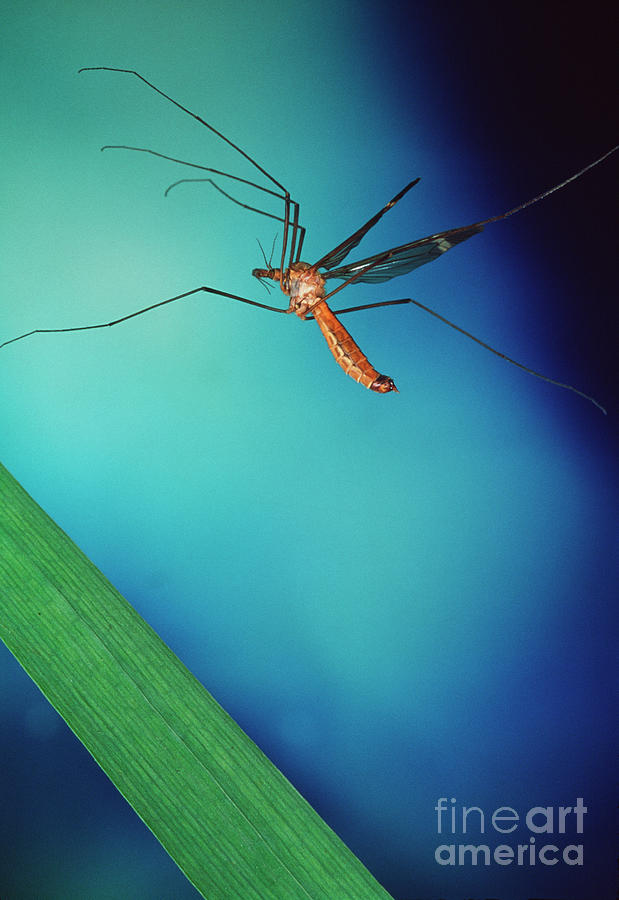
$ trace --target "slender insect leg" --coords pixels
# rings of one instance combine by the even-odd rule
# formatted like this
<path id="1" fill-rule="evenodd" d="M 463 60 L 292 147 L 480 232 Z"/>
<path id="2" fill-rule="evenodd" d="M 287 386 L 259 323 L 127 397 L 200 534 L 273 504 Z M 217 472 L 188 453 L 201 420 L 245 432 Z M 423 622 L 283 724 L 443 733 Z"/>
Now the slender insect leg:
<path id="1" fill-rule="evenodd" d="M 288 221 L 288 228 L 293 227 L 292 250 L 290 256 L 290 264 L 293 260 L 294 246 L 296 242 L 296 231 L 300 230 L 302 234 L 297 255 L 297 261 L 305 234 L 305 229 L 298 224 L 299 214 L 299 204 L 295 201 L 291 200 L 286 191 L 283 195 L 236 175 L 199 164 L 186 161 L 146 148 L 123 145 L 105 145 L 101 150 L 122 149 L 145 153 L 183 165 L 212 173 L 245 184 L 270 195 L 284 200 L 287 212 L 291 205 L 294 209 L 292 224 Z M 241 206 L 247 209 L 280 221 L 284 224 L 284 254 L 287 237 L 286 219 L 255 207 L 245 204 L 233 197 L 221 188 L 210 178 L 203 179 L 181 179 L 170 185 L 165 192 L 166 196 L 172 188 L 182 183 L 206 181 L 211 183 L 214 187 L 231 200 Z"/>
<path id="2" fill-rule="evenodd" d="M 288 238 L 288 233 L 290 222 L 290 196 L 286 191 L 285 203 L 284 224 L 282 242 L 282 248 L 280 269 L 282 276 L 286 269 L 286 253 Z M 282 288 L 283 290 L 283 278 L 281 283 Z"/>
<path id="3" fill-rule="evenodd" d="M 132 74 L 156 92 L 180 109 L 203 125 L 219 137 L 239 153 L 246 159 L 285 194 L 287 194 L 286 189 L 269 173 L 261 166 L 248 154 L 209 123 L 158 88 L 135 70 L 104 66 L 96 67 L 85 67 L 78 69 L 79 73 L 86 71 L 109 71 L 127 74 Z"/>
<path id="4" fill-rule="evenodd" d="M 529 200 L 506 212 L 483 221 L 477 224 L 484 225 L 489 224 L 506 218 L 544 199 L 553 193 L 561 189 L 570 183 L 579 178 L 588 171 L 602 162 L 608 157 L 619 150 L 619 145 L 616 145 L 600 157 L 560 183 Z"/>
<path id="5" fill-rule="evenodd" d="M 293 262 L 298 260 L 298 255 L 295 259 L 295 250 L 297 238 L 297 234 L 299 229 L 298 216 L 299 218 L 299 211 L 298 204 L 294 204 L 294 208 L 292 229 L 292 235 L 289 260 L 289 267 Z"/>
<path id="6" fill-rule="evenodd" d="M 132 74 L 149 87 L 185 113 L 193 118 L 219 137 L 246 159 L 278 188 L 284 193 L 285 208 L 284 219 L 284 229 L 282 245 L 281 272 L 285 270 L 286 251 L 288 239 L 288 230 L 290 222 L 290 195 L 284 186 L 280 183 L 252 157 L 217 129 L 201 117 L 168 95 L 135 70 L 129 70 L 123 68 L 104 66 L 96 67 L 83 67 L 79 69 L 79 73 L 86 71 L 110 71 L 125 74 Z"/>
<path id="7" fill-rule="evenodd" d="M 148 148 L 137 147 L 125 145 L 104 145 L 100 150 L 119 149 L 145 153 L 186 166 L 198 169 L 231 179 L 240 183 L 248 185 L 279 199 L 285 199 L 285 193 L 280 193 L 264 187 L 239 176 L 234 175 L 230 173 L 170 156 Z"/>
<path id="8" fill-rule="evenodd" d="M 335 315 L 339 316 L 343 314 L 373 308 L 396 305 L 413 304 L 438 319 L 443 323 L 447 325 L 507 362 L 536 377 L 549 383 L 570 391 L 591 402 L 607 416 L 607 411 L 596 399 L 571 385 L 557 381 L 511 358 L 466 330 L 420 302 L 410 298 L 377 302 L 333 311 Z M 307 315 L 306 321 L 313 317 Z"/>
<path id="9" fill-rule="evenodd" d="M 266 211 L 242 202 L 235 198 L 218 185 L 212 178 L 197 178 L 195 179 L 182 179 L 170 185 L 165 192 L 165 196 L 169 193 L 171 189 L 183 183 L 208 182 L 218 191 L 234 203 L 246 209 L 268 217 L 283 223 L 284 219 L 281 217 Z M 298 224 L 298 230 L 300 234 L 299 247 L 301 247 L 305 234 L 305 228 Z M 291 201 L 291 205 L 295 208 L 295 222 L 298 222 L 298 205 L 295 201 Z M 297 249 L 297 262 L 300 254 L 300 249 Z"/>
<path id="10" fill-rule="evenodd" d="M 333 310 L 334 314 L 339 315 L 350 312 L 354 312 L 367 309 L 385 306 L 399 305 L 413 303 L 417 303 L 417 301 L 410 299 L 400 299 L 394 300 L 383 301 L 367 304 L 360 305 L 338 310 Z M 308 315 L 305 319 L 311 319 L 312 317 Z"/>
<path id="11" fill-rule="evenodd" d="M 300 226 L 299 225 L 300 235 L 296 257 L 296 261 L 299 261 L 301 257 L 302 249 L 305 237 L 306 231 L 304 227 Z"/>
<path id="12" fill-rule="evenodd" d="M 110 327 L 127 321 L 138 316 L 160 307 L 191 296 L 200 292 L 204 292 L 242 302 L 263 309 L 280 313 L 287 313 L 287 310 L 265 304 L 227 292 L 205 286 L 201 286 L 191 290 L 151 305 L 111 321 L 96 324 L 58 328 L 35 329 L 4 342 L 0 343 L 0 349 L 35 334 L 50 333 L 61 333 L 91 330 Z"/>

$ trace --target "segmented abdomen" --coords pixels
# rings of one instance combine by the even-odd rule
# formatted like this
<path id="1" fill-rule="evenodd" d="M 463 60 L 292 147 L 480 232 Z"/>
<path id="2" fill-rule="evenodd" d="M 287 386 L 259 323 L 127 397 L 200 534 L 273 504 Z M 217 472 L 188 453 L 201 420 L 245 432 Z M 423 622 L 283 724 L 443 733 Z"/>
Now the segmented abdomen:
<path id="1" fill-rule="evenodd" d="M 352 337 L 337 318 L 325 301 L 321 300 L 310 310 L 316 320 L 338 365 L 353 379 L 367 388 L 377 392 L 384 393 L 398 390 L 390 377 L 381 374 L 371 365 Z"/>

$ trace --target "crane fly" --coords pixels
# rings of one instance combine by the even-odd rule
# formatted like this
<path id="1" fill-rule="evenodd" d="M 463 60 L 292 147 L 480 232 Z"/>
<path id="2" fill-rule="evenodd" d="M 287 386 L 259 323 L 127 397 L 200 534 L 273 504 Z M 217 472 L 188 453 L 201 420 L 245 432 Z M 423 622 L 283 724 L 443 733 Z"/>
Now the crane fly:
<path id="1" fill-rule="evenodd" d="M 316 320 L 338 365 L 354 380 L 377 393 L 398 392 L 394 381 L 374 368 L 337 316 L 365 309 L 411 303 L 429 313 L 503 359 L 534 376 L 571 391 L 592 402 L 605 413 L 604 408 L 593 398 L 572 386 L 552 379 L 507 356 L 418 301 L 411 298 L 381 301 L 333 311 L 326 301 L 353 282 L 376 284 L 403 275 L 438 258 L 447 251 L 481 232 L 486 225 L 506 218 L 543 199 L 578 178 L 619 149 L 618 145 L 561 183 L 504 213 L 467 226 L 449 229 L 384 251 L 354 262 L 343 263 L 347 256 L 390 209 L 394 207 L 418 182 L 419 178 L 410 182 L 377 213 L 346 239 L 312 264 L 302 261 L 301 256 L 306 230 L 299 222 L 299 203 L 293 200 L 288 190 L 247 153 L 205 120 L 165 93 L 136 71 L 111 67 L 84 67 L 78 71 L 109 71 L 134 75 L 151 89 L 211 131 L 253 165 L 273 186 L 268 188 L 238 176 L 212 168 L 174 158 L 150 149 L 122 145 L 106 146 L 101 149 L 123 149 L 146 153 L 209 173 L 209 177 L 182 179 L 169 186 L 165 193 L 178 184 L 189 181 L 206 181 L 236 204 L 282 223 L 283 230 L 280 266 L 275 268 L 265 257 L 265 268 L 253 268 L 252 275 L 262 282 L 274 280 L 289 299 L 288 308 L 283 309 L 207 286 L 200 286 L 109 322 L 64 328 L 36 329 L 0 344 L 0 348 L 37 333 L 80 331 L 113 326 L 159 307 L 202 292 L 224 297 L 277 313 L 295 314 L 303 320 Z M 224 190 L 211 178 L 212 174 L 249 186 L 283 201 L 283 216 L 277 216 L 263 209 L 240 202 Z M 330 279 L 341 281 L 339 286 L 328 291 L 327 284 Z"/>

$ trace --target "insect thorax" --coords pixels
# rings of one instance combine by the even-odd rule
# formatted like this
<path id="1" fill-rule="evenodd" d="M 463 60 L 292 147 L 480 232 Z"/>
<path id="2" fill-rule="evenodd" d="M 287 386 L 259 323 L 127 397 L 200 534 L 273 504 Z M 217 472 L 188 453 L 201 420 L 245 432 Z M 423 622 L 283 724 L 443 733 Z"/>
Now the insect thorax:
<path id="1" fill-rule="evenodd" d="M 304 318 L 315 304 L 324 297 L 324 290 L 325 280 L 322 275 L 309 264 L 302 262 L 296 262 L 289 267 L 284 276 L 282 288 L 290 297 L 290 310 L 295 312 L 300 318 Z"/>

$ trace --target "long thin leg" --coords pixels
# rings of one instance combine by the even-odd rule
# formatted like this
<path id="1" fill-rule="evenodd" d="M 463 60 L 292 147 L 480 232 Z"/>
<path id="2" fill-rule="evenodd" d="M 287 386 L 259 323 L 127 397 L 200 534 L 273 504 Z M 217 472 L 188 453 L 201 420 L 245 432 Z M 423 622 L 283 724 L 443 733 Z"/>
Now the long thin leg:
<path id="1" fill-rule="evenodd" d="M 591 169 L 596 166 L 619 149 L 619 145 L 617 145 L 593 162 L 589 164 L 559 184 L 547 190 L 533 198 L 502 214 L 495 216 L 476 224 L 483 226 L 506 218 L 532 205 L 561 189 L 584 174 Z"/>
<path id="2" fill-rule="evenodd" d="M 293 265 L 292 264 L 295 259 L 295 248 L 297 236 L 299 225 L 298 219 L 299 213 L 298 205 L 295 204 L 292 227 L 292 236 L 290 250 L 289 261 L 288 266 Z"/>
<path id="3" fill-rule="evenodd" d="M 97 67 L 83 67 L 78 70 L 79 73 L 86 71 L 111 71 L 134 75 L 149 87 L 180 109 L 206 127 L 239 153 L 246 159 L 285 194 L 288 193 L 284 187 L 249 155 L 209 123 L 158 88 L 135 70 L 103 66 Z"/>
<path id="4" fill-rule="evenodd" d="M 285 269 L 286 254 L 288 238 L 288 232 L 290 221 L 290 197 L 287 192 L 285 200 L 284 223 L 282 241 L 282 249 L 280 267 L 280 271 L 283 273 Z"/>
<path id="5" fill-rule="evenodd" d="M 184 183 L 194 183 L 205 182 L 209 183 L 219 192 L 236 204 L 246 209 L 268 217 L 283 223 L 284 219 L 281 217 L 263 210 L 241 202 L 228 193 L 223 189 L 211 178 L 198 178 L 188 179 L 181 179 L 168 186 L 164 194 L 165 197 L 175 187 Z M 293 262 L 299 260 L 305 236 L 306 229 L 298 223 L 299 207 L 296 202 L 291 201 L 294 211 L 293 224 L 292 222 L 293 232 L 288 265 L 290 266 Z M 295 253 L 296 236 L 298 232 L 299 236 L 299 243 Z"/>
<path id="6" fill-rule="evenodd" d="M 466 330 L 420 302 L 410 298 L 406 298 L 361 305 L 333 311 L 335 315 L 339 316 L 346 313 L 367 309 L 393 305 L 412 304 L 435 317 L 447 325 L 507 362 L 536 377 L 547 382 L 570 391 L 591 402 L 607 416 L 607 411 L 597 400 L 571 385 L 557 381 L 511 358 L 475 336 Z M 307 316 L 306 321 L 313 317 Z"/>
<path id="7" fill-rule="evenodd" d="M 168 95 L 135 70 L 114 67 L 101 66 L 97 67 L 83 67 L 79 69 L 78 73 L 86 71 L 111 71 L 126 74 L 132 74 L 161 96 L 214 133 L 246 159 L 278 188 L 283 192 L 285 205 L 284 216 L 284 230 L 282 244 L 281 268 L 284 272 L 288 237 L 288 229 L 290 222 L 290 195 L 286 188 L 279 182 L 265 169 L 254 160 L 251 156 L 204 119 Z"/>
<path id="8" fill-rule="evenodd" d="M 142 152 L 186 166 L 210 172 L 250 186 L 283 200 L 294 208 L 293 221 L 292 225 L 293 231 L 290 263 L 292 263 L 297 230 L 302 231 L 297 256 L 298 260 L 305 233 L 305 229 L 298 224 L 299 210 L 299 204 L 289 198 L 241 177 L 209 167 L 179 159 L 148 148 L 135 147 L 126 145 L 105 145 L 100 150 L 121 149 Z M 232 201 L 245 208 L 251 210 L 282 222 L 286 229 L 286 220 L 268 212 L 242 203 L 223 190 L 210 178 L 202 179 L 180 179 L 169 186 L 165 192 L 166 196 L 173 187 L 185 182 L 194 182 L 205 181 L 209 182 L 218 190 Z"/>
<path id="9" fill-rule="evenodd" d="M 216 174 L 250 186 L 279 199 L 285 199 L 284 195 L 250 181 L 241 177 L 219 170 L 199 164 L 186 161 L 146 148 L 136 147 L 124 145 L 106 145 L 101 147 L 101 151 L 112 149 L 122 149 L 146 153 L 176 163 Z"/>
<path id="10" fill-rule="evenodd" d="M 59 328 L 36 329 L 11 339 L 0 344 L 0 349 L 35 334 L 48 333 L 59 333 L 80 331 L 111 327 L 155 309 L 193 295 L 202 291 L 238 301 L 267 310 L 286 314 L 288 310 L 264 304 L 226 292 L 205 286 L 201 286 L 196 288 L 146 307 L 132 313 L 111 321 L 97 324 Z"/>
<path id="11" fill-rule="evenodd" d="M 306 232 L 305 228 L 299 225 L 300 232 L 300 236 L 296 256 L 296 261 L 299 261 L 301 257 L 301 254 Z"/>
<path id="12" fill-rule="evenodd" d="M 165 194 L 167 196 L 171 189 L 183 183 L 208 182 L 219 192 L 236 204 L 250 211 L 253 211 L 283 223 L 284 219 L 279 216 L 241 202 L 228 193 L 223 189 L 211 178 L 197 178 L 193 179 L 181 179 L 173 183 L 166 189 Z M 291 200 L 291 203 L 295 209 L 295 219 L 300 235 L 299 245 L 296 257 L 298 261 L 300 255 L 300 251 L 305 235 L 306 229 L 302 226 L 298 224 L 298 204 Z"/>

